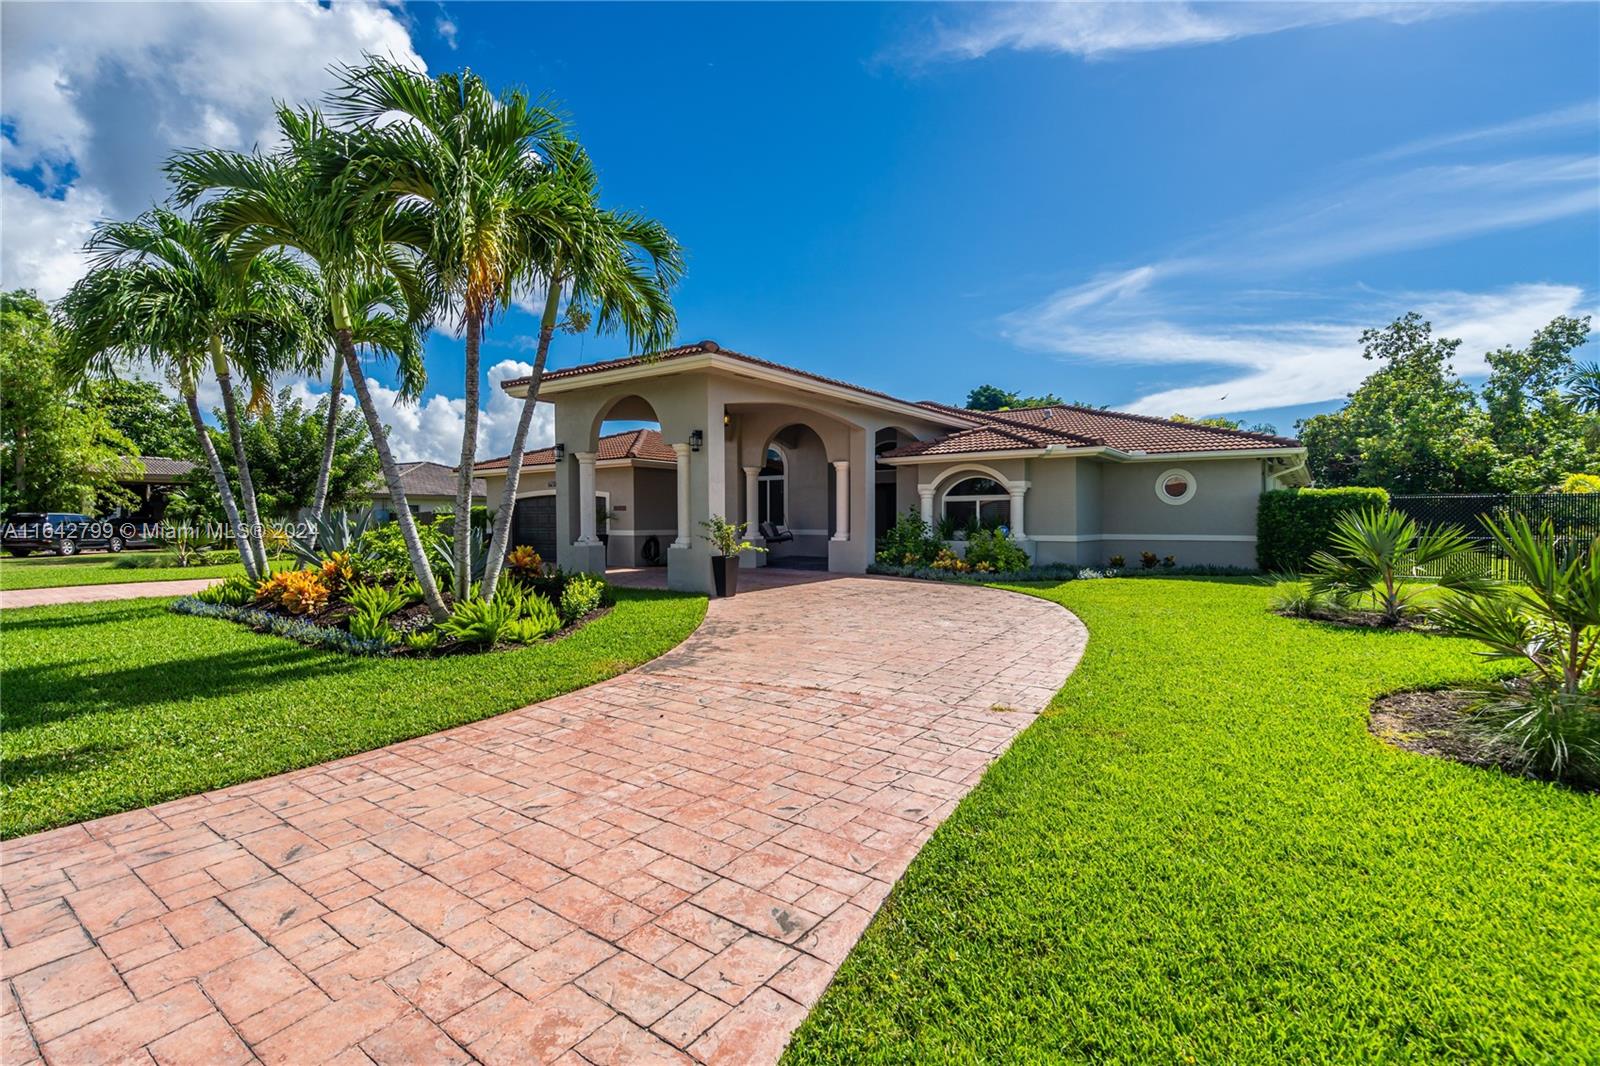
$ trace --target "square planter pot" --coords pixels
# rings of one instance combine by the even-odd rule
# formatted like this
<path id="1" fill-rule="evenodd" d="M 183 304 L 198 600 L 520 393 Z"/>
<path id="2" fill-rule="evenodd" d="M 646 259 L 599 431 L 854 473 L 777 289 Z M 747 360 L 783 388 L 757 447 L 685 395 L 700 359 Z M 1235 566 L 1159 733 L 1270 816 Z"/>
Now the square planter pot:
<path id="1" fill-rule="evenodd" d="M 716 556 L 711 559 L 714 588 L 718 598 L 733 597 L 736 593 L 740 568 L 738 557 Z"/>

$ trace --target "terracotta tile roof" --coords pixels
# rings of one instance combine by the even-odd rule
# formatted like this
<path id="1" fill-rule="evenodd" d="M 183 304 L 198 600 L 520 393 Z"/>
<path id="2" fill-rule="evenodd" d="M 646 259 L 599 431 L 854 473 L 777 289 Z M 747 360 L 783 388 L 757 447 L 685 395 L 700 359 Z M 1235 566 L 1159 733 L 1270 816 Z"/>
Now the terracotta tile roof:
<path id="1" fill-rule="evenodd" d="M 983 426 L 927 441 L 912 443 L 885 454 L 884 458 L 1040 448 L 1056 445 L 1068 447 L 1109 447 L 1122 451 L 1164 453 L 1271 449 L 1300 446 L 1297 440 L 1265 434 L 1178 422 L 1162 418 L 1067 405 L 994 412 L 967 411 L 984 422 Z M 940 411 L 953 410 L 945 405 L 926 401 L 920 405 Z"/>
<path id="2" fill-rule="evenodd" d="M 543 381 L 557 381 L 589 374 L 667 361 L 696 355 L 713 353 L 751 365 L 792 374 L 880 399 L 902 404 L 910 402 L 880 391 L 866 388 L 843 380 L 829 377 L 724 348 L 711 339 L 679 346 L 653 353 L 610 360 L 545 372 Z M 958 421 L 969 421 L 973 413 L 957 408 L 944 408 L 944 413 L 953 414 Z M 508 388 L 527 384 L 530 378 L 523 377 L 502 381 L 501 388 Z"/>
<path id="3" fill-rule="evenodd" d="M 454 496 L 456 489 L 456 468 L 428 461 L 398 463 L 401 480 L 407 496 Z M 472 485 L 472 493 L 475 498 L 486 497 L 486 486 L 482 479 L 474 478 Z M 375 497 L 388 498 L 390 493 L 381 480 L 371 493 Z"/>
<path id="4" fill-rule="evenodd" d="M 676 462 L 676 453 L 657 430 L 641 428 L 603 436 L 599 439 L 597 455 L 599 461 L 634 459 Z M 523 458 L 524 468 L 554 465 L 554 446 L 525 452 Z M 475 469 L 492 472 L 505 469 L 510 456 L 506 456 L 475 463 Z"/>

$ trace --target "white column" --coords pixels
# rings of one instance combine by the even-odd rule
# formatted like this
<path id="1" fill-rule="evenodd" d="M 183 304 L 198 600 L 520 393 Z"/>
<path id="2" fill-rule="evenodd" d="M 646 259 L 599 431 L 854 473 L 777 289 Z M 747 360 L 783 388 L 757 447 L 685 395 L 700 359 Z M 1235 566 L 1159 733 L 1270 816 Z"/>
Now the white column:
<path id="1" fill-rule="evenodd" d="M 746 498 L 745 515 L 747 526 L 747 536 L 760 535 L 759 526 L 759 466 L 744 466 Z"/>
<path id="2" fill-rule="evenodd" d="M 1009 524 L 1011 537 L 1017 540 L 1025 539 L 1024 510 L 1025 495 L 1030 484 L 1028 481 L 1013 481 L 1007 485 L 1010 496 L 1010 520 Z"/>
<path id="3" fill-rule="evenodd" d="M 600 544 L 596 529 L 596 452 L 576 452 L 575 456 L 579 467 L 579 485 L 578 498 L 580 526 L 580 534 L 577 543 L 584 544 Z"/>
<path id="4" fill-rule="evenodd" d="M 691 452 L 690 445 L 686 442 L 672 444 L 676 457 L 677 487 L 677 535 L 671 547 L 680 548 L 691 548 L 690 515 L 690 474 L 689 459 Z"/>
<path id="5" fill-rule="evenodd" d="M 933 514 L 934 486 L 930 485 L 919 484 L 917 487 L 919 495 L 922 521 L 926 524 L 932 525 L 934 518 Z"/>
<path id="6" fill-rule="evenodd" d="M 835 541 L 848 541 L 850 532 L 850 493 L 849 470 L 850 464 L 848 460 L 836 460 L 831 462 L 836 474 L 836 530 L 831 539 Z"/>

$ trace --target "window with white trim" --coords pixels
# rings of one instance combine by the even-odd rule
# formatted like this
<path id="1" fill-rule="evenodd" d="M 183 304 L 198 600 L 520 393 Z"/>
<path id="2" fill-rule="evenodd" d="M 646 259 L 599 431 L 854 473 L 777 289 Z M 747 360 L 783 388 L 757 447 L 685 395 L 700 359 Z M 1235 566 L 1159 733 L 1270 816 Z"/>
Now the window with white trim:
<path id="1" fill-rule="evenodd" d="M 1004 485 L 986 476 L 964 478 L 947 490 L 943 498 L 942 513 L 955 521 L 958 528 L 982 528 L 1010 524 L 1010 493 Z"/>
<path id="2" fill-rule="evenodd" d="M 1179 468 L 1172 468 L 1163 472 L 1155 482 L 1155 490 L 1157 497 L 1167 504 L 1177 505 L 1186 503 L 1194 496 L 1196 489 L 1195 480 L 1189 471 Z"/>
<path id="3" fill-rule="evenodd" d="M 758 475 L 758 520 L 763 523 L 768 522 L 781 526 L 786 524 L 786 459 L 781 449 L 776 446 L 768 446 L 763 466 Z"/>

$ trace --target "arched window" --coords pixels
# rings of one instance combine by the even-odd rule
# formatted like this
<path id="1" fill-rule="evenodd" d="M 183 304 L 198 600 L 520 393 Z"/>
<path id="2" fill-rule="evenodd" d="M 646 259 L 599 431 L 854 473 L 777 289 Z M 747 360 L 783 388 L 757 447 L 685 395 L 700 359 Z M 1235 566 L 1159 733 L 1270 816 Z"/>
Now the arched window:
<path id="1" fill-rule="evenodd" d="M 949 488 L 943 497 L 943 514 L 954 521 L 958 528 L 971 529 L 995 527 L 1010 524 L 1010 494 L 1004 485 L 986 476 L 965 478 Z"/>
<path id="2" fill-rule="evenodd" d="M 758 476 L 759 504 L 758 510 L 759 522 L 786 525 L 786 459 L 781 449 L 775 445 L 770 445 L 767 450 L 763 466 Z"/>

